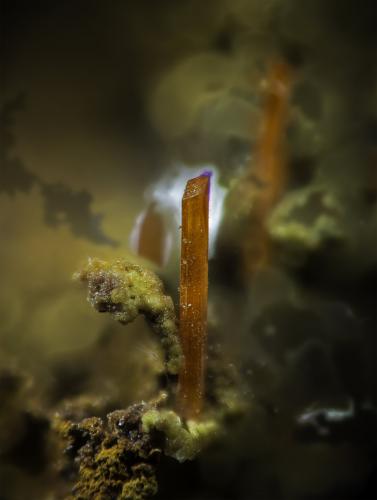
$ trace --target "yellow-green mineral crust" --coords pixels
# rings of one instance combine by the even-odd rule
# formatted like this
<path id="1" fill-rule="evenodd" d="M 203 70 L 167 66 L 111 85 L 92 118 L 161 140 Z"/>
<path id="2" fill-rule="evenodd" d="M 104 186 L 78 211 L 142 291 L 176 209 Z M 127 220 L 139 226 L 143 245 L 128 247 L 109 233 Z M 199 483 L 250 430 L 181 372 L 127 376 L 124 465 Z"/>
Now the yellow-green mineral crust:
<path id="1" fill-rule="evenodd" d="M 63 413 L 55 427 L 65 443 L 67 459 L 66 466 L 77 480 L 73 490 L 74 497 L 82 500 L 92 498 L 101 500 L 116 498 L 124 500 L 140 500 L 151 498 L 157 491 L 155 468 L 160 455 L 165 454 L 181 462 L 194 459 L 201 450 L 222 434 L 228 420 L 243 412 L 238 392 L 238 379 L 225 367 L 222 356 L 212 354 L 208 367 L 206 393 L 211 403 L 206 405 L 201 420 L 185 420 L 171 409 L 161 408 L 167 397 L 159 396 L 156 401 L 134 405 L 125 410 L 120 410 L 110 413 L 105 421 L 97 417 L 87 418 L 78 423 L 67 421 Z M 176 317 L 172 299 L 164 293 L 162 282 L 153 272 L 121 259 L 110 262 L 90 258 L 87 265 L 75 278 L 88 283 L 88 300 L 97 311 L 110 313 L 114 319 L 126 324 L 132 321 L 140 314 L 144 315 L 154 331 L 160 336 L 166 357 L 167 372 L 178 373 L 182 359 L 181 347 L 179 343 Z"/>
<path id="2" fill-rule="evenodd" d="M 271 237 L 276 241 L 286 244 L 294 245 L 304 251 L 314 251 L 322 247 L 327 241 L 336 240 L 340 240 L 344 238 L 344 234 L 341 222 L 343 211 L 342 207 L 338 199 L 324 187 L 318 186 L 311 187 L 298 190 L 286 195 L 282 201 L 273 212 L 268 223 L 268 227 Z"/>
<path id="3" fill-rule="evenodd" d="M 162 283 L 155 273 L 136 264 L 130 263 L 122 259 L 117 259 L 111 262 L 90 258 L 85 268 L 81 271 L 75 274 L 75 278 L 88 283 L 88 300 L 94 308 L 100 312 L 109 312 L 114 319 L 124 324 L 131 322 L 140 314 L 144 315 L 154 331 L 160 336 L 166 359 L 166 367 L 168 372 L 174 374 L 178 373 L 182 359 L 181 347 L 179 342 L 176 317 L 172 298 L 164 294 L 164 288 Z"/>
<path id="4" fill-rule="evenodd" d="M 161 450 L 154 445 L 149 435 L 142 432 L 141 425 L 141 416 L 148 407 L 144 404 L 136 404 L 125 410 L 118 410 L 109 414 L 106 420 L 96 417 L 88 418 L 78 423 L 56 419 L 54 428 L 65 445 L 65 454 L 68 460 L 65 472 L 71 467 L 70 475 L 76 476 L 76 482 L 72 489 L 72 495 L 68 496 L 67 500 L 71 498 L 82 500 L 94 499 L 99 500 L 109 500 L 113 499 L 128 500 L 146 500 L 152 498 L 156 493 L 158 488 L 155 473 L 155 469 Z"/>
<path id="5" fill-rule="evenodd" d="M 212 441 L 220 429 L 219 423 L 214 420 L 200 421 L 189 420 L 185 424 L 176 413 L 170 410 L 163 410 L 151 409 L 142 416 L 143 431 L 149 433 L 154 429 L 163 433 L 165 437 L 164 451 L 166 455 L 170 456 L 181 462 L 193 459 L 205 445 Z"/>

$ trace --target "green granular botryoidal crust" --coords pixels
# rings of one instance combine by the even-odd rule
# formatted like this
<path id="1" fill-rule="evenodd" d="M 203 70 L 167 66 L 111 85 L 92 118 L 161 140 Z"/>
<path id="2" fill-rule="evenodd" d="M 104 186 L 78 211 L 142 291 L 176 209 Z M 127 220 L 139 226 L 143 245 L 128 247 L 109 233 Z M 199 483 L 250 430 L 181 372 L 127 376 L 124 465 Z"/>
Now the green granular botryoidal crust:
<path id="1" fill-rule="evenodd" d="M 167 372 L 174 374 L 178 373 L 182 359 L 181 349 L 178 337 L 177 324 L 173 301 L 169 296 L 165 295 L 162 282 L 153 272 L 138 265 L 120 259 L 110 262 L 103 261 L 98 259 L 89 259 L 88 263 L 84 269 L 73 276 L 88 284 L 88 300 L 94 308 L 100 312 L 109 312 L 114 319 L 124 324 L 131 322 L 140 314 L 144 315 L 155 332 L 160 336 L 162 345 L 166 356 Z"/>
<path id="2" fill-rule="evenodd" d="M 157 480 L 153 472 L 143 463 L 132 468 L 132 474 L 133 478 L 124 484 L 120 496 L 120 500 L 142 500 L 149 499 L 156 495 L 158 488 Z"/>
<path id="3" fill-rule="evenodd" d="M 118 410 L 108 414 L 106 420 L 96 417 L 89 418 L 77 423 L 61 420 L 58 414 L 55 419 L 54 427 L 60 440 L 60 445 L 64 447 L 66 461 L 62 463 L 61 471 L 69 474 L 75 482 L 71 495 L 67 499 L 85 500 L 90 499 L 147 500 L 157 494 L 158 486 L 156 476 L 156 468 L 161 451 L 152 441 L 150 435 L 141 432 L 141 416 L 148 406 L 144 403 L 130 406 L 127 410 Z"/>
<path id="4" fill-rule="evenodd" d="M 322 247 L 324 243 L 330 240 L 340 240 L 344 239 L 344 233 L 341 222 L 343 211 L 342 207 L 338 199 L 323 186 L 313 186 L 297 190 L 285 196 L 281 202 L 274 211 L 268 222 L 268 229 L 272 238 L 276 241 L 281 243 L 293 245 L 305 251 L 314 251 Z"/>
<path id="5" fill-rule="evenodd" d="M 161 432 L 165 435 L 165 443 L 164 450 L 165 454 L 174 458 L 180 462 L 193 459 L 220 431 L 219 423 L 214 420 L 200 421 L 189 421 L 185 423 L 180 418 L 175 412 L 168 410 L 163 410 L 151 409 L 142 416 L 143 431 L 148 433 L 155 429 Z"/>

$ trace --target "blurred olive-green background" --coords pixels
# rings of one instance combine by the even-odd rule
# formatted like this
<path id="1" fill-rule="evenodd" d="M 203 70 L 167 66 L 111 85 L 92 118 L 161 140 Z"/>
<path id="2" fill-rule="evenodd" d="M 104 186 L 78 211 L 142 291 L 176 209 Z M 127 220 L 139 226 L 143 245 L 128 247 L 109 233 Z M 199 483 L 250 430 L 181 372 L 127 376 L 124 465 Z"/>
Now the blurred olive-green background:
<path id="1" fill-rule="evenodd" d="M 195 167 L 200 164 L 213 165 L 219 170 L 222 184 L 229 189 L 247 167 L 261 119 L 261 91 L 269 63 L 280 57 L 294 66 L 297 78 L 292 97 L 287 150 L 292 177 L 285 203 L 296 189 L 326 189 L 341 205 L 333 236 L 340 237 L 341 246 L 327 250 L 327 233 L 320 233 L 317 248 L 300 247 L 294 251 L 281 236 L 282 251 L 288 255 L 283 271 L 258 289 L 246 291 L 230 280 L 237 271 L 220 247 L 212 268 L 214 313 L 219 312 L 220 332 L 244 375 L 257 371 L 244 398 L 259 393 L 250 440 L 237 436 L 228 448 L 231 460 L 221 451 L 186 472 L 206 479 L 185 497 L 212 500 L 219 498 L 294 499 L 300 500 L 366 498 L 373 489 L 375 453 L 353 441 L 340 448 L 304 447 L 284 440 L 292 425 L 283 420 L 269 420 L 280 403 L 291 416 L 307 407 L 357 397 L 374 405 L 374 307 L 376 259 L 375 43 L 376 17 L 374 1 L 328 0 L 116 0 L 43 1 L 0 0 L 0 252 L 1 274 L 0 301 L 0 365 L 32 373 L 38 394 L 54 384 L 54 364 L 68 355 L 84 357 L 106 330 L 113 331 L 117 340 L 106 352 L 106 359 L 95 358 L 110 381 L 135 380 L 134 386 L 119 389 L 121 403 L 151 397 L 156 386 L 146 387 L 142 374 L 154 349 L 144 324 L 130 327 L 130 334 L 140 335 L 137 347 L 117 324 L 89 309 L 82 290 L 72 283 L 72 274 L 88 256 L 137 258 L 128 243 L 135 219 L 145 207 L 144 192 L 177 163 Z M 275 343 L 261 332 L 272 316 L 286 334 Z M 178 285 L 178 261 L 171 261 L 169 269 L 161 271 L 173 291 Z M 305 374 L 306 360 L 312 360 L 314 369 L 326 366 L 324 379 Z M 339 341 L 343 349 L 334 352 L 341 360 L 341 377 L 327 347 Z M 96 374 L 85 389 L 106 392 L 106 383 Z M 303 339 L 310 356 L 295 366 L 300 354 L 292 348 Z M 287 313 L 274 306 L 293 295 L 299 298 Z M 273 368 L 267 377 L 253 357 Z M 239 230 L 232 242 L 236 250 L 245 233 Z M 4 500 L 25 499 L 20 492 L 6 495 Z M 289 351 L 284 360 L 276 361 L 281 349 Z M 310 344 L 317 334 L 325 347 Z M 307 309 L 301 316 L 296 310 L 297 303 Z M 354 351 L 356 366 L 349 366 Z M 248 484 L 252 469 L 254 486 Z M 249 336 L 250 323 L 257 322 Z M 225 233 L 218 241 L 228 241 Z"/>

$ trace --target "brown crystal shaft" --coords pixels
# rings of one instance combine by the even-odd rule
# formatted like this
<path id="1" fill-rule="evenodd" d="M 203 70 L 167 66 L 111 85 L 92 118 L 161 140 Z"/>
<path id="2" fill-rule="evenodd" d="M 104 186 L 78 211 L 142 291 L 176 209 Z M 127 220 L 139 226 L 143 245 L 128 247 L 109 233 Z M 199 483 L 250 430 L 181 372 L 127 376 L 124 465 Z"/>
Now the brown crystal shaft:
<path id="1" fill-rule="evenodd" d="M 208 283 L 208 226 L 209 204 L 209 176 L 203 175 L 188 181 L 182 200 L 182 224 L 181 247 L 180 282 L 180 336 L 184 359 L 183 366 L 179 376 L 179 410 L 182 416 L 188 419 L 197 418 L 201 411 L 203 403 L 206 348 L 207 323 Z"/>
<path id="2" fill-rule="evenodd" d="M 139 238 L 137 244 L 137 251 L 139 255 L 153 262 L 159 266 L 162 266 L 164 262 L 164 226 L 162 216 L 155 210 L 155 203 L 151 203 L 148 208 L 141 225 Z"/>
<path id="3" fill-rule="evenodd" d="M 245 251 L 246 255 L 245 263 L 248 276 L 253 276 L 256 271 L 264 268 L 270 261 L 271 246 L 266 225 L 268 217 L 284 191 L 288 175 L 287 167 L 284 157 L 284 139 L 289 108 L 289 101 L 292 85 L 292 70 L 285 62 L 277 62 L 272 65 L 270 73 L 267 79 L 267 87 L 260 134 L 256 147 L 253 174 L 262 186 L 259 195 L 255 197 L 252 215 L 250 237 L 247 242 Z"/>
<path id="4" fill-rule="evenodd" d="M 286 166 L 282 158 L 282 146 L 286 129 L 289 99 L 292 82 L 292 73 L 290 68 L 286 63 L 280 62 L 273 65 L 268 80 L 268 88 L 265 99 L 264 114 L 262 122 L 261 133 L 256 154 L 257 157 L 256 174 L 261 182 L 266 186 L 261 200 L 262 210 L 269 211 L 281 194 L 284 189 L 287 175 Z"/>

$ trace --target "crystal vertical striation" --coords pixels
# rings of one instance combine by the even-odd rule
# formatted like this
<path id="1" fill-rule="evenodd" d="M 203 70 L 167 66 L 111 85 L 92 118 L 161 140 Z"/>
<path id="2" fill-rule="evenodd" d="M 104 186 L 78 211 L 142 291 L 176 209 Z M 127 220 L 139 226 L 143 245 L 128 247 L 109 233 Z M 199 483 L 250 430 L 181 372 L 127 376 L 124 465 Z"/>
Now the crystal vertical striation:
<path id="1" fill-rule="evenodd" d="M 182 224 L 181 247 L 180 282 L 180 338 L 184 356 L 184 364 L 179 376 L 179 409 L 182 416 L 188 419 L 198 418 L 203 407 L 206 348 L 207 326 L 208 280 L 208 230 L 209 206 L 210 174 L 206 173 L 188 181 L 182 200 Z"/>

